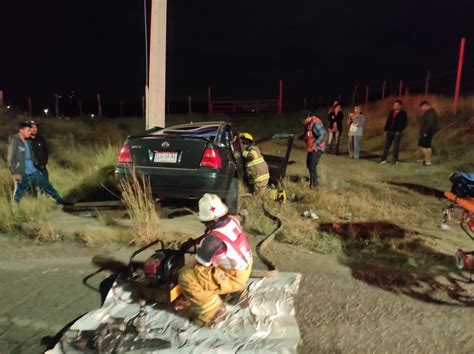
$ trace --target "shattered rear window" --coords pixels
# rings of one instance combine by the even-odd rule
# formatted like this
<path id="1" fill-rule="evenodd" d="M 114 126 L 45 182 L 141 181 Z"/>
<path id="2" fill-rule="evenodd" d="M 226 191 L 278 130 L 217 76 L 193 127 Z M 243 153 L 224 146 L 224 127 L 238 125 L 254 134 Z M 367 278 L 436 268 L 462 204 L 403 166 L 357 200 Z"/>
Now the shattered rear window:
<path id="1" fill-rule="evenodd" d="M 171 136 L 169 135 L 177 136 L 177 135 L 185 137 L 195 137 L 206 138 L 210 140 L 214 140 L 217 134 L 219 127 L 218 125 L 204 125 L 200 126 L 192 125 L 183 125 L 181 126 L 177 126 L 166 128 L 155 133 L 152 135 L 164 135 Z"/>

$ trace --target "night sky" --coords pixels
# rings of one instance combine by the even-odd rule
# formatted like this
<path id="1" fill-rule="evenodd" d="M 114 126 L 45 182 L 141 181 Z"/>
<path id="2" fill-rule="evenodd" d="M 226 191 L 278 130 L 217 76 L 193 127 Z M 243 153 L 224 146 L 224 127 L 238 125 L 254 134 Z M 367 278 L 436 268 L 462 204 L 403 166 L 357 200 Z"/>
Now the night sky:
<path id="1" fill-rule="evenodd" d="M 287 102 L 299 102 L 306 94 L 310 100 L 342 94 L 348 100 L 355 82 L 363 86 L 370 83 L 372 96 L 377 97 L 384 79 L 388 80 L 389 90 L 394 90 L 398 80 L 404 79 L 411 91 L 423 91 L 426 70 L 431 69 L 433 91 L 448 93 L 453 91 L 460 37 L 467 36 L 467 42 L 463 87 L 464 91 L 474 91 L 474 38 L 473 34 L 474 0 L 435 1 L 353 1 L 243 0 L 237 1 L 193 0 L 168 0 L 168 50 L 167 95 L 171 101 L 184 100 L 190 94 L 196 102 L 206 100 L 208 84 L 212 86 L 216 98 L 276 98 L 278 79 L 284 79 Z M 62 1 L 2 0 L 0 7 L 0 31 L 2 35 L 0 57 L 0 89 L 5 90 L 7 100 L 21 104 L 27 95 L 39 100 L 48 100 L 54 92 L 66 93 L 73 90 L 79 95 L 92 97 L 98 92 L 109 99 L 139 101 L 145 82 L 145 58 L 143 1 L 102 0 Z"/>

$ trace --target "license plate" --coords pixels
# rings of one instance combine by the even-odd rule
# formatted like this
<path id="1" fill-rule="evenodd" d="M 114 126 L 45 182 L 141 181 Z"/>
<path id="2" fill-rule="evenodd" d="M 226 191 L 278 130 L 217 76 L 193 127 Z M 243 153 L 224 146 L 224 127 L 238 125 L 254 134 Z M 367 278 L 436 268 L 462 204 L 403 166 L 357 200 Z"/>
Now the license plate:
<path id="1" fill-rule="evenodd" d="M 178 152 L 155 152 L 154 158 L 154 162 L 159 163 L 177 163 Z"/>

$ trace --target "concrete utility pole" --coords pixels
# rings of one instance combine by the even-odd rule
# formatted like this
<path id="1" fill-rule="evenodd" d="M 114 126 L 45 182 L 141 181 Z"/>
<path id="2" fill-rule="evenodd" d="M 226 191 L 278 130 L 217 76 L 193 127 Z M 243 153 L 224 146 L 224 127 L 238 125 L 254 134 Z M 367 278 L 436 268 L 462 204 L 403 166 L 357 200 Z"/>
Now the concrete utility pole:
<path id="1" fill-rule="evenodd" d="M 0 106 L 3 106 L 4 102 L 4 95 L 2 90 L 0 90 Z"/>
<path id="2" fill-rule="evenodd" d="M 156 126 L 165 127 L 165 120 L 166 100 L 165 96 L 166 80 L 166 48 L 167 0 L 152 0 L 150 40 L 149 69 L 148 86 L 146 92 L 146 130 Z"/>

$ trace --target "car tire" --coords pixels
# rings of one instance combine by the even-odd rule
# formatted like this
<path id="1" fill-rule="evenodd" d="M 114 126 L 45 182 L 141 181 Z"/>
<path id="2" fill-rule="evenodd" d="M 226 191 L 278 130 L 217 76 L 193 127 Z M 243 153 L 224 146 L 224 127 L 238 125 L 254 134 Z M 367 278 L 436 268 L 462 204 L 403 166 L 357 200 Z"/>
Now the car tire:
<path id="1" fill-rule="evenodd" d="M 229 214 L 233 215 L 237 215 L 238 213 L 238 198 L 239 186 L 239 182 L 238 178 L 234 177 L 233 177 L 228 190 L 226 198 L 225 197 L 225 202 L 229 210 Z"/>

